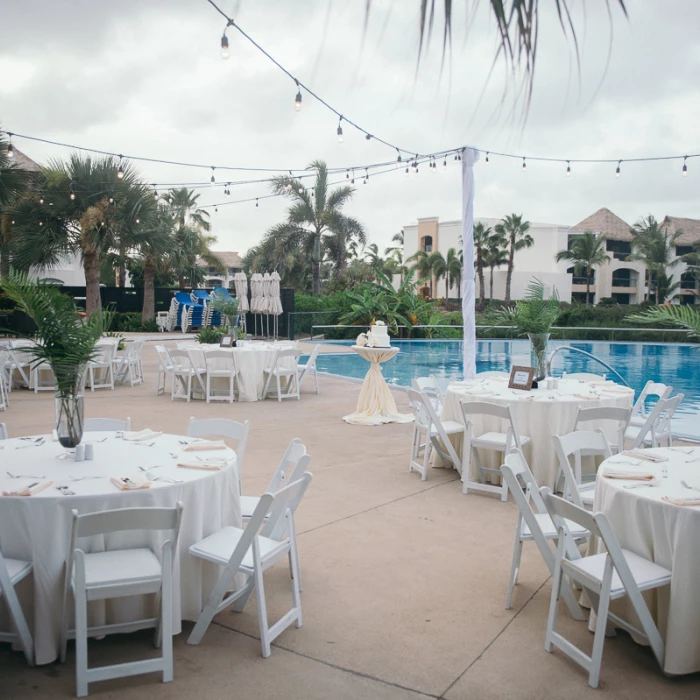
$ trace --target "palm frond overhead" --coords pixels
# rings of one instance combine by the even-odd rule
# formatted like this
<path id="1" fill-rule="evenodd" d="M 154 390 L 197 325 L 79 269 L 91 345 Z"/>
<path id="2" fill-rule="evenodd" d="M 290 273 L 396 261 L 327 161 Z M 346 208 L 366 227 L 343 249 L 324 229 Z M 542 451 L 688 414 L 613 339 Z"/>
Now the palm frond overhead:
<path id="1" fill-rule="evenodd" d="M 688 331 L 690 337 L 700 340 L 700 311 L 690 305 L 669 305 L 657 306 L 645 312 L 628 315 L 625 320 L 636 322 L 657 324 L 674 327 Z"/>

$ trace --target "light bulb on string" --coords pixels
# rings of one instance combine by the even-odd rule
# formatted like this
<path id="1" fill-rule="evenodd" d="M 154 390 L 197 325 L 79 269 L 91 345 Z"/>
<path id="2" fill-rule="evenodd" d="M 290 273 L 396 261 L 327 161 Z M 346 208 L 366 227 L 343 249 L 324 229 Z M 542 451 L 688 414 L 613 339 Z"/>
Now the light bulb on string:
<path id="1" fill-rule="evenodd" d="M 230 191 L 229 186 L 230 188 L 230 183 L 227 183 L 224 190 L 224 195 L 227 199 L 230 195 Z"/>
<path id="2" fill-rule="evenodd" d="M 69 195 L 71 200 L 74 201 L 76 197 L 75 193 L 74 193 L 72 185 L 71 186 L 70 191 L 70 195 Z"/>
<path id="3" fill-rule="evenodd" d="M 171 205 L 173 204 L 173 200 L 172 196 L 169 195 L 168 198 L 168 204 Z M 174 219 L 174 216 L 173 217 Z"/>
<path id="4" fill-rule="evenodd" d="M 295 109 L 296 111 L 300 111 L 302 106 L 302 95 L 300 89 L 299 83 L 296 79 L 295 81 L 298 89 L 298 91 L 295 98 Z"/>
<path id="5" fill-rule="evenodd" d="M 523 156 L 522 167 L 523 172 L 525 172 L 527 167 L 526 162 L 525 156 L 524 158 Z"/>
<path id="6" fill-rule="evenodd" d="M 350 173 L 348 169 L 346 172 L 346 180 L 349 180 L 350 178 Z"/>
<path id="7" fill-rule="evenodd" d="M 457 158 L 458 162 L 460 162 L 462 161 L 462 157 L 461 150 L 458 154 Z"/>
<path id="8" fill-rule="evenodd" d="M 397 149 L 397 164 L 400 164 L 402 161 L 402 157 L 400 152 L 398 148 Z"/>
<path id="9" fill-rule="evenodd" d="M 687 155 L 686 157 L 685 155 L 682 170 L 682 174 L 684 178 L 685 176 L 686 178 L 688 169 L 687 168 Z"/>
<path id="10" fill-rule="evenodd" d="M 124 177 L 124 172 L 122 164 L 123 157 L 121 154 L 119 157 L 119 161 L 117 173 L 117 178 L 119 179 L 123 179 Z"/>
<path id="11" fill-rule="evenodd" d="M 445 158 L 443 162 L 443 170 L 446 170 L 447 168 L 447 164 L 446 155 Z"/>
<path id="12" fill-rule="evenodd" d="M 566 174 L 567 177 L 570 177 L 571 173 L 571 170 L 570 161 L 567 161 L 567 165 Z"/>
<path id="13" fill-rule="evenodd" d="M 155 200 L 158 200 L 158 193 L 156 188 L 156 184 L 154 182 L 153 186 L 154 190 L 153 195 Z"/>
<path id="14" fill-rule="evenodd" d="M 489 153 L 491 153 L 487 151 L 486 153 L 485 162 L 487 165 L 489 162 Z"/>
<path id="15" fill-rule="evenodd" d="M 135 220 L 136 225 L 137 224 L 140 224 L 140 219 L 137 217 Z"/>
<path id="16" fill-rule="evenodd" d="M 259 207 L 259 203 L 258 198 L 256 198 L 256 202 L 255 207 L 257 208 Z"/>
<path id="17" fill-rule="evenodd" d="M 343 141 L 343 131 L 341 123 L 343 118 L 344 117 L 340 116 L 338 125 L 337 130 L 338 143 L 342 143 Z"/>
<path id="18" fill-rule="evenodd" d="M 215 206 L 215 213 L 218 213 L 218 208 L 219 207 Z"/>
<path id="19" fill-rule="evenodd" d="M 212 171 L 211 180 L 210 178 L 211 185 L 214 185 L 216 181 L 215 176 L 215 167 L 213 166 L 211 166 Z"/>
<path id="20" fill-rule="evenodd" d="M 365 183 L 366 185 L 369 179 L 369 175 L 368 170 L 369 169 L 365 168 Z"/>
<path id="21" fill-rule="evenodd" d="M 229 42 L 227 37 L 226 32 L 229 26 L 233 25 L 233 21 L 229 19 L 223 33 L 221 40 L 221 59 L 227 59 L 230 57 L 229 46 Z"/>
<path id="22" fill-rule="evenodd" d="M 365 135 L 366 140 L 370 140 L 372 137 L 372 135 L 368 133 L 366 133 L 366 137 Z"/>
<path id="23" fill-rule="evenodd" d="M 43 227 L 43 223 L 41 220 L 39 223 L 40 228 L 41 227 Z"/>
<path id="24" fill-rule="evenodd" d="M 42 205 L 44 204 L 44 199 L 42 195 L 39 199 L 39 204 Z"/>
<path id="25" fill-rule="evenodd" d="M 355 181 L 354 174 L 354 168 L 352 172 L 352 177 L 350 183 L 352 185 L 354 185 Z"/>
<path id="26" fill-rule="evenodd" d="M 619 178 L 620 174 L 621 168 L 620 168 L 622 160 L 619 160 L 618 163 L 615 174 L 616 179 L 617 178 Z"/>
<path id="27" fill-rule="evenodd" d="M 303 194 L 304 190 L 303 186 L 300 186 L 298 189 L 298 193 L 301 194 Z"/>
<path id="28" fill-rule="evenodd" d="M 9 140 L 6 153 L 7 154 L 7 158 L 11 159 L 14 158 L 15 154 L 11 139 L 12 137 L 12 133 L 8 132 L 7 131 L 9 139 Z"/>
<path id="29" fill-rule="evenodd" d="M 410 175 L 410 169 L 408 165 L 405 170 L 406 177 Z"/>
<path id="30" fill-rule="evenodd" d="M 115 203 L 114 197 L 110 196 L 109 198 L 109 202 L 110 204 L 114 204 L 114 201 Z"/>

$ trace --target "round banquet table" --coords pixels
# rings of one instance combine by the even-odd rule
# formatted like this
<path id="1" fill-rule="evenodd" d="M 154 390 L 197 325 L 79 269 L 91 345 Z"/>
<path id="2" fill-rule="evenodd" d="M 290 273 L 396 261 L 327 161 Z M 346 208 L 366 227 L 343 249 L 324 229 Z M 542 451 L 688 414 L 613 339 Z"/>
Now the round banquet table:
<path id="1" fill-rule="evenodd" d="M 30 496 L 0 496 L 0 548 L 4 556 L 31 561 L 34 574 L 18 584 L 18 594 L 33 633 L 37 664 L 48 664 L 56 659 L 59 645 L 65 561 L 68 553 L 73 508 L 82 513 L 133 507 L 173 507 L 181 500 L 184 505 L 178 544 L 174 559 L 173 601 L 174 633 L 181 632 L 181 619 L 196 620 L 217 579 L 216 567 L 202 567 L 201 561 L 188 555 L 188 547 L 226 525 L 241 526 L 240 492 L 235 452 L 231 449 L 183 452 L 184 442 L 195 443 L 200 439 L 164 434 L 142 443 L 127 441 L 114 432 L 91 432 L 84 435 L 83 444 L 94 443 L 94 460 L 75 462 L 72 456 L 62 459 L 67 453 L 49 434 L 38 447 L 29 439 L 16 438 L 2 441 L 0 448 L 0 492 L 19 490 L 37 482 L 51 484 Z M 89 625 L 99 625 L 157 616 L 154 595 L 89 603 Z M 103 551 L 108 548 L 150 546 L 158 555 L 167 536 L 165 532 L 148 534 L 128 532 L 112 534 L 81 541 L 88 551 Z M 145 478 L 138 466 L 153 468 L 153 476 L 183 480 L 180 484 L 154 480 L 148 489 L 121 491 L 110 478 Z M 228 463 L 218 471 L 177 467 L 178 462 L 199 462 L 197 454 L 204 460 L 217 460 Z M 75 495 L 63 495 L 58 486 L 67 486 Z M 2 612 L 1 629 L 8 629 L 6 615 Z M 5 470 L 14 475 L 26 475 L 30 478 L 10 478 Z"/>
<path id="2" fill-rule="evenodd" d="M 452 383 L 447 390 L 440 419 L 464 422 L 460 401 L 474 402 L 481 401 L 512 406 L 519 435 L 531 437 L 531 442 L 523 448 L 530 467 L 538 483 L 553 488 L 558 466 L 552 435 L 565 435 L 572 431 L 579 408 L 602 406 L 631 407 L 634 396 L 633 390 L 610 382 L 589 382 L 560 379 L 558 390 L 536 389 L 527 392 L 508 388 L 509 377 L 486 379 Z M 476 436 L 489 431 L 506 432 L 508 424 L 495 416 L 476 416 L 473 422 Z M 609 441 L 618 441 L 612 420 L 586 423 L 587 431 L 602 427 Z M 486 451 L 481 459 L 485 466 L 498 468 L 498 452 Z M 459 455 L 463 448 L 462 435 L 452 437 Z M 473 459 L 470 479 L 479 480 Z M 437 457 L 435 466 L 441 466 Z"/>
<path id="3" fill-rule="evenodd" d="M 695 501 L 700 504 L 700 448 L 673 447 L 644 450 L 650 454 L 666 457 L 669 461 L 658 463 L 641 461 L 632 465 L 629 457 L 617 455 L 601 464 L 596 483 L 594 510 L 607 516 L 622 547 L 672 570 L 671 585 L 643 594 L 665 644 L 664 671 L 669 674 L 686 674 L 700 671 L 700 506 L 678 505 L 663 498 Z M 627 470 L 648 472 L 655 475 L 652 485 L 630 488 L 644 482 L 611 479 L 601 476 L 607 466 L 614 467 L 616 471 Z M 636 620 L 625 599 L 611 602 L 611 611 L 625 619 Z M 591 542 L 592 551 L 599 551 L 600 542 Z M 682 487 L 681 480 L 699 491 Z"/>
<path id="4" fill-rule="evenodd" d="M 393 396 L 381 372 L 381 363 L 391 360 L 400 350 L 395 347 L 380 348 L 354 345 L 352 349 L 364 359 L 370 362 L 370 367 L 363 381 L 355 412 L 342 418 L 346 422 L 359 425 L 379 425 L 387 423 L 407 423 L 413 420 L 413 415 L 399 413 Z"/>
<path id="5" fill-rule="evenodd" d="M 254 402 L 260 400 L 264 386 L 265 380 L 264 369 L 270 368 L 274 360 L 275 352 L 279 349 L 297 348 L 298 344 L 290 342 L 286 343 L 282 342 L 266 343 L 245 341 L 244 347 L 224 348 L 214 345 L 204 345 L 193 343 L 178 343 L 178 349 L 186 350 L 198 367 L 204 368 L 203 354 L 207 352 L 224 350 L 233 354 L 235 359 L 236 367 L 240 372 L 237 386 L 239 391 L 238 400 Z M 293 358 L 282 358 L 279 364 L 283 367 L 291 369 Z M 204 395 L 194 379 L 192 392 L 203 399 Z M 201 363 L 195 358 L 199 353 L 202 357 Z"/>

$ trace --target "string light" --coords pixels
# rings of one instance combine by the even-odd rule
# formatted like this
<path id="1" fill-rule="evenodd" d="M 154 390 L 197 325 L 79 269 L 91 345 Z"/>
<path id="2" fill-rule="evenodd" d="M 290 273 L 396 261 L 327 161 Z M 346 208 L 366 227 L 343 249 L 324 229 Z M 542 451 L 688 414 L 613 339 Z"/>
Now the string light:
<path id="1" fill-rule="evenodd" d="M 114 204 L 115 201 L 113 197 L 111 196 L 110 195 L 108 202 L 109 200 L 109 204 Z"/>
<path id="2" fill-rule="evenodd" d="M 169 195 L 168 198 L 168 204 L 171 205 L 173 204 L 173 199 L 171 195 Z"/>
<path id="3" fill-rule="evenodd" d="M 230 57 L 229 47 L 229 43 L 226 34 L 228 27 L 233 25 L 233 20 L 229 19 L 223 33 L 221 40 L 221 58 L 225 60 Z"/>
<path id="4" fill-rule="evenodd" d="M 140 223 L 140 219 L 137 217 L 136 216 L 135 223 L 138 224 Z"/>
<path id="5" fill-rule="evenodd" d="M 15 154 L 14 149 L 12 145 L 12 135 L 10 132 L 6 132 L 8 133 L 9 141 L 7 148 L 6 155 L 7 153 L 7 158 L 12 159 L 13 159 Z"/>
<path id="6" fill-rule="evenodd" d="M 447 163 L 446 156 L 443 162 L 443 170 L 447 170 Z"/>
<path id="7" fill-rule="evenodd" d="M 215 213 L 218 213 L 218 206 L 215 206 Z"/>
<path id="8" fill-rule="evenodd" d="M 615 174 L 616 179 L 617 178 L 619 178 L 621 169 L 620 167 L 622 160 L 619 160 L 618 163 Z"/>
<path id="9" fill-rule="evenodd" d="M 44 204 L 44 199 L 42 195 L 39 200 L 39 204 L 42 205 Z"/>
<path id="10" fill-rule="evenodd" d="M 122 164 L 123 157 L 121 154 L 119 157 L 119 163 L 117 173 L 117 178 L 119 179 L 123 179 L 124 177 L 124 172 Z"/>
<path id="11" fill-rule="evenodd" d="M 224 195 L 227 199 L 230 195 L 230 188 L 229 190 L 230 183 L 227 183 L 224 189 Z"/>
<path id="12" fill-rule="evenodd" d="M 338 142 L 341 143 L 343 142 L 343 131 L 341 123 L 343 118 L 344 117 L 340 116 L 337 129 Z"/>
<path id="13" fill-rule="evenodd" d="M 410 169 L 408 165 L 405 170 L 406 177 L 410 175 Z"/>
<path id="14" fill-rule="evenodd" d="M 354 168 L 352 172 L 352 177 L 350 183 L 352 185 L 354 185 L 355 181 L 354 174 Z"/>
<path id="15" fill-rule="evenodd" d="M 257 197 L 256 200 L 255 207 L 258 208 L 259 206 L 259 202 Z"/>
<path id="16" fill-rule="evenodd" d="M 298 189 L 298 193 L 303 195 L 304 189 L 301 185 Z"/>
<path id="17" fill-rule="evenodd" d="M 302 96 L 298 80 L 295 80 L 298 90 L 298 91 L 295 98 L 295 109 L 296 111 L 300 111 L 302 106 Z"/>
<path id="18" fill-rule="evenodd" d="M 687 176 L 687 157 L 689 156 L 685 156 L 684 159 L 682 170 L 682 174 L 684 178 L 685 177 Z"/>
<path id="19" fill-rule="evenodd" d="M 214 170 L 215 172 L 215 166 L 211 166 L 212 173 L 210 181 L 213 186 L 216 182 Z"/>
<path id="20" fill-rule="evenodd" d="M 346 180 L 349 180 L 350 178 L 350 172 L 348 169 L 346 172 Z"/>
<path id="21" fill-rule="evenodd" d="M 396 152 L 397 150 L 397 164 L 400 164 L 402 161 L 402 157 L 400 152 L 397 147 Z"/>
<path id="22" fill-rule="evenodd" d="M 368 171 L 366 167 L 365 170 L 365 176 L 363 182 L 364 186 L 365 185 L 368 183 L 369 177 Z"/>
<path id="23" fill-rule="evenodd" d="M 153 186 L 154 190 L 153 194 L 154 198 L 154 200 L 158 200 L 158 193 L 156 188 L 156 184 L 154 182 Z"/>
<path id="24" fill-rule="evenodd" d="M 566 174 L 567 177 L 570 177 L 571 173 L 570 161 L 567 161 L 567 165 Z"/>
<path id="25" fill-rule="evenodd" d="M 525 157 L 523 157 L 522 162 L 522 169 L 524 173 L 526 170 L 526 161 Z"/>
<path id="26" fill-rule="evenodd" d="M 366 137 L 365 135 L 366 140 L 370 140 L 372 137 L 373 136 L 369 133 L 366 133 Z"/>
<path id="27" fill-rule="evenodd" d="M 70 190 L 70 195 L 69 195 L 71 200 L 74 201 L 76 197 L 75 193 L 74 193 L 72 184 L 71 183 Z"/>
<path id="28" fill-rule="evenodd" d="M 486 152 L 485 163 L 488 164 L 489 162 L 489 151 Z"/>

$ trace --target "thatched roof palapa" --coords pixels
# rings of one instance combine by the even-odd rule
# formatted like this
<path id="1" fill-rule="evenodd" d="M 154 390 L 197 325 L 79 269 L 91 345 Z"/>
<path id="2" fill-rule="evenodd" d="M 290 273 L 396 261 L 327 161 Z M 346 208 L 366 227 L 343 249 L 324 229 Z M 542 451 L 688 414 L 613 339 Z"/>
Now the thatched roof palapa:
<path id="1" fill-rule="evenodd" d="M 631 242 L 633 238 L 630 225 L 606 208 L 602 208 L 576 225 L 571 227 L 570 231 L 591 231 L 598 234 L 604 234 L 607 239 Z"/>

